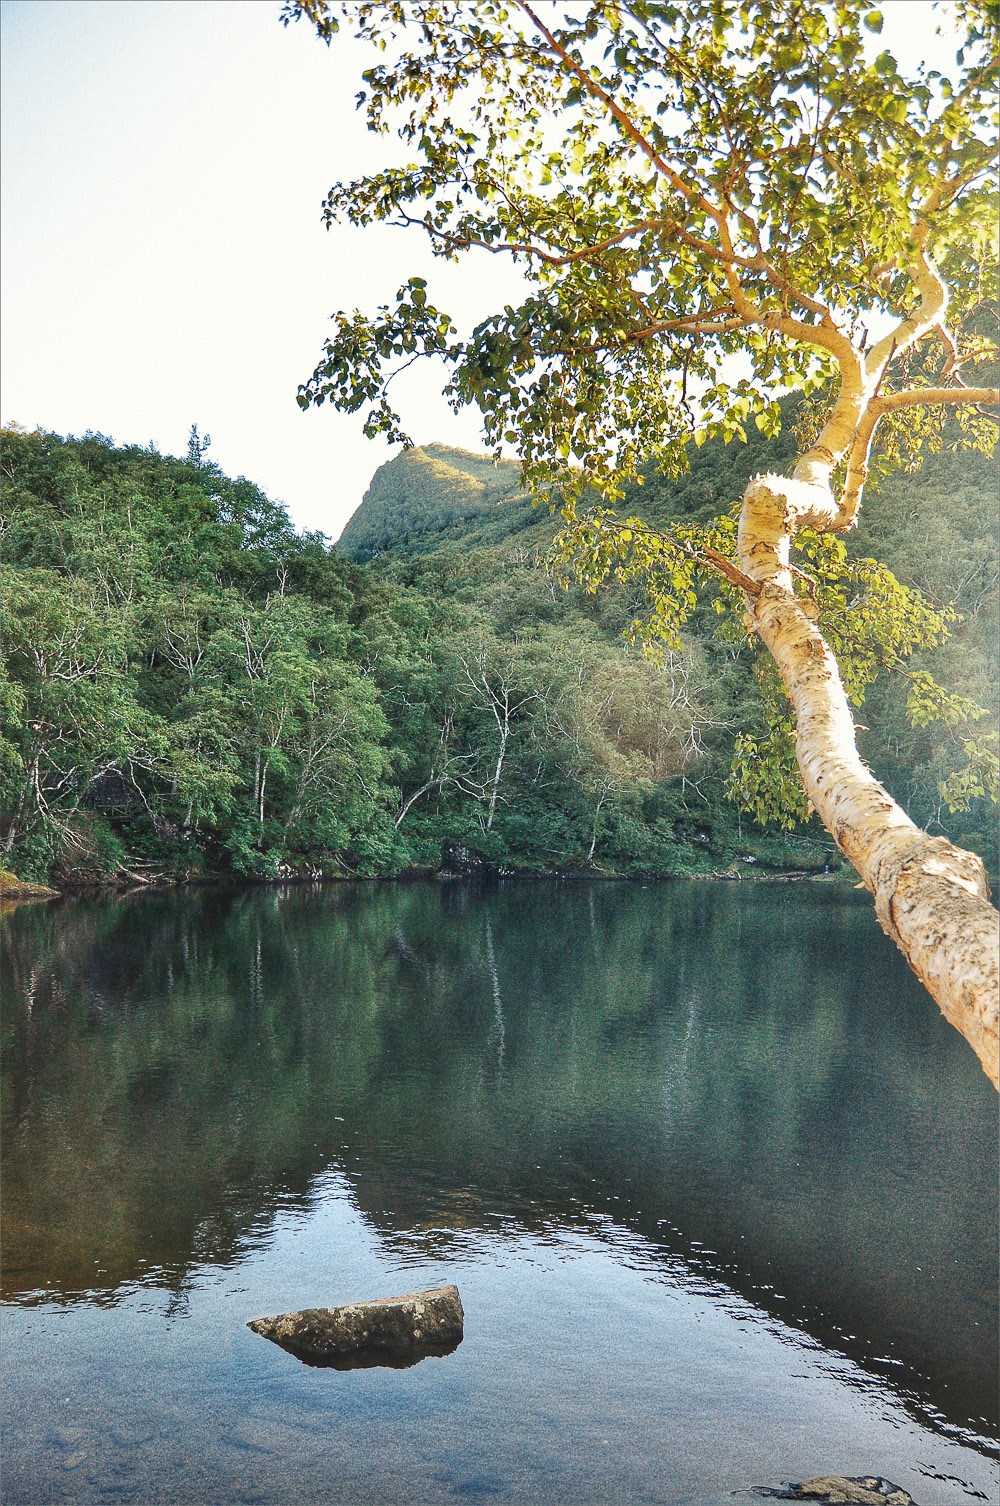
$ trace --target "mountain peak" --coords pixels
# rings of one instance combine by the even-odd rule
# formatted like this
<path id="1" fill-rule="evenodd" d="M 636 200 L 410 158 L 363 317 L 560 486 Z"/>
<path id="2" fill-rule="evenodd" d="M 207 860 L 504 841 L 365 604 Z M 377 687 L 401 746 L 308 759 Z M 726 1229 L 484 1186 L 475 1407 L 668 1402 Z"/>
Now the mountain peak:
<path id="1" fill-rule="evenodd" d="M 520 488 L 520 466 L 514 461 L 493 462 L 492 458 L 435 442 L 403 450 L 377 470 L 361 503 L 344 528 L 338 547 L 345 556 L 363 563 L 388 550 L 404 546 L 421 553 L 439 546 L 444 532 L 467 531 L 462 525 L 470 525 L 492 511 L 501 500 L 525 497 Z"/>

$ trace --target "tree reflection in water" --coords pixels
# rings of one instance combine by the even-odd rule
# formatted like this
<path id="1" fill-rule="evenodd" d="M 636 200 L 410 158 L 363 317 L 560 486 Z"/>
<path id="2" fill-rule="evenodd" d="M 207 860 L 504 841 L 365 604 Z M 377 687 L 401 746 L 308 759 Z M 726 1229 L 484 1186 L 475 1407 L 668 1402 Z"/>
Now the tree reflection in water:
<path id="1" fill-rule="evenodd" d="M 3 1185 L 7 1300 L 113 1303 L 138 1283 L 166 1285 L 181 1299 L 193 1268 L 233 1264 L 267 1237 L 277 1208 L 315 1206 L 325 1171 L 341 1171 L 363 1216 L 403 1261 L 447 1257 L 469 1231 L 631 1230 L 664 1260 L 704 1274 L 868 1365 L 891 1364 L 895 1382 L 951 1423 L 996 1431 L 996 1153 L 991 1089 L 964 1042 L 946 1027 L 853 893 L 827 885 L 537 884 L 485 888 L 393 884 L 231 891 L 181 891 L 34 906 L 7 917 Z"/>

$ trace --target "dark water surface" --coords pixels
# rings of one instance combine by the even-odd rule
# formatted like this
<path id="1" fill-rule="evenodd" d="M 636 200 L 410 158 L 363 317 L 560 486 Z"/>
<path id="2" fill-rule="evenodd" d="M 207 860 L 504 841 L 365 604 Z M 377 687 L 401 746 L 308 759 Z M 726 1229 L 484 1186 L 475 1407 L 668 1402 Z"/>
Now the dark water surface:
<path id="1" fill-rule="evenodd" d="M 829 884 L 544 884 L 482 888 L 391 884 L 214 892 L 187 891 L 21 907 L 4 919 L 4 1506 L 110 1502 L 307 1505 L 331 1502 L 722 1503 L 738 1488 L 831 1472 L 883 1474 L 908 1487 L 921 1506 L 997 1498 L 997 1100 L 969 1048 L 947 1025 L 876 926 L 867 896 Z M 455 1280 L 463 1294 L 467 1337 L 455 1353 L 404 1369 L 313 1370 L 245 1329 L 255 1315 L 404 1292 Z"/>

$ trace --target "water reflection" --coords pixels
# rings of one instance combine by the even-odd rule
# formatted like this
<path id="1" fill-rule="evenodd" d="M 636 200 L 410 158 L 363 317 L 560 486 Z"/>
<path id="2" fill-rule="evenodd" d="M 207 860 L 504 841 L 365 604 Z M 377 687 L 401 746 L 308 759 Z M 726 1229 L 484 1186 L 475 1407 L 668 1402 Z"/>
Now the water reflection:
<path id="1" fill-rule="evenodd" d="M 456 1351 L 462 1340 L 457 1340 L 447 1344 L 433 1344 L 415 1345 L 406 1352 L 395 1352 L 382 1349 L 362 1349 L 346 1355 L 331 1355 L 319 1356 L 276 1341 L 278 1346 L 302 1363 L 312 1368 L 333 1370 L 343 1372 L 367 1369 L 410 1369 L 430 1358 L 445 1358 Z"/>
<path id="2" fill-rule="evenodd" d="M 337 1178 L 401 1263 L 448 1259 L 470 1239 L 528 1231 L 557 1241 L 574 1228 L 620 1244 L 623 1229 L 668 1272 L 677 1264 L 716 1293 L 737 1292 L 887 1376 L 941 1423 L 996 1433 L 996 1153 L 992 1091 L 967 1047 L 942 1021 L 854 894 L 825 886 L 532 885 L 477 891 L 454 887 L 370 885 L 225 893 L 193 891 L 100 901 L 63 901 L 6 919 L 3 1294 L 12 1301 L 114 1302 L 141 1283 L 167 1286 L 180 1302 L 194 1267 L 233 1264 L 269 1238 L 276 1214 L 319 1207 Z"/>

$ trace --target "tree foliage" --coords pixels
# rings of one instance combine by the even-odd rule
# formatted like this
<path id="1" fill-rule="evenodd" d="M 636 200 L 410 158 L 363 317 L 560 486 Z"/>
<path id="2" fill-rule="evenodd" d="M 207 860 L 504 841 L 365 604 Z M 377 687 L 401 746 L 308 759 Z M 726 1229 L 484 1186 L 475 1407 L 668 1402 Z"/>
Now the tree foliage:
<path id="1" fill-rule="evenodd" d="M 870 0 L 841 4 L 618 0 L 536 7 L 524 0 L 371 0 L 359 5 L 287 0 L 284 22 L 308 18 L 328 43 L 343 20 L 382 52 L 357 99 L 374 133 L 398 132 L 414 160 L 330 189 L 327 222 L 390 223 L 420 230 L 445 263 L 470 252 L 508 255 L 523 268 L 529 295 L 462 334 L 415 277 L 373 315 L 342 312 L 299 402 L 364 412 L 365 432 L 410 442 L 387 393 L 394 371 L 424 356 L 445 362 L 453 404 L 477 403 L 496 458 L 513 449 L 528 487 L 562 503 L 568 523 L 558 543 L 562 559 L 591 590 L 611 579 L 644 581 L 650 601 L 635 633 L 676 647 L 707 583 L 721 617 L 737 620 L 761 588 L 738 559 L 737 512 L 664 530 L 612 510 L 650 462 L 676 479 L 707 440 L 775 436 L 782 422 L 781 389 L 805 394 L 790 474 L 802 492 L 785 523 L 799 563 L 774 565 L 834 651 L 853 707 L 878 673 L 943 640 L 952 603 L 931 604 L 876 562 L 849 556 L 837 534 L 856 526 L 865 479 L 955 443 L 992 450 L 997 298 L 995 160 L 995 15 L 986 7 L 962 7 L 964 39 L 953 65 L 907 77 L 877 40 L 883 17 Z M 770 730 L 739 745 L 731 789 L 762 819 L 799 820 L 810 807 L 794 776 L 793 725 L 775 669 L 757 665 Z M 960 809 L 967 793 L 996 794 L 995 752 L 969 727 L 982 713 L 914 680 L 908 707 L 915 726 L 932 700 L 944 721 L 964 726 L 965 770 L 940 782 L 945 799 Z"/>
<path id="2" fill-rule="evenodd" d="M 490 443 L 512 446 L 535 485 L 597 486 L 610 498 L 652 453 L 668 468 L 683 468 L 688 439 L 744 438 L 750 422 L 768 433 L 777 426 L 776 388 L 826 389 L 845 361 L 858 366 L 886 323 L 905 319 L 921 295 L 922 262 L 933 257 L 949 292 L 938 316 L 910 342 L 898 337 L 879 389 L 885 414 L 911 409 L 918 389 L 945 405 L 960 397 L 963 368 L 990 358 L 995 317 L 994 198 L 988 176 L 995 126 L 993 29 L 987 13 L 969 9 L 968 39 L 955 68 L 905 80 L 891 54 L 866 45 L 882 22 L 870 0 L 821 7 L 795 0 L 774 4 L 597 0 L 536 11 L 524 0 L 378 0 L 342 7 L 319 0 L 288 1 L 285 20 L 308 16 L 328 42 L 341 18 L 387 55 L 366 73 L 359 101 L 374 132 L 397 128 L 415 161 L 331 189 L 326 219 L 417 226 L 446 262 L 475 247 L 515 258 L 534 289 L 521 306 L 503 308 L 463 338 L 416 277 L 374 315 L 344 313 L 299 401 L 365 411 L 366 431 L 406 439 L 385 382 L 400 360 L 439 355 L 451 368 L 451 398 L 481 407 Z M 972 442 L 988 442 L 978 412 L 962 407 Z M 869 436 L 858 436 L 849 461 L 863 468 Z M 941 426 L 935 409 L 922 416 L 928 442 Z M 735 355 L 750 363 L 752 376 L 733 376 Z M 580 470 L 569 481 L 564 462 L 572 456 Z"/>
<path id="3" fill-rule="evenodd" d="M 366 571 L 345 562 L 316 537 L 295 535 L 282 509 L 246 480 L 231 481 L 214 467 L 88 439 L 9 432 L 4 437 L 6 560 L 2 726 L 5 861 L 38 878 L 231 872 L 253 875 L 379 872 L 436 867 L 454 843 L 479 850 L 494 866 L 664 873 L 738 868 L 742 859 L 799 869 L 832 861 L 832 849 L 793 800 L 788 837 L 741 817 L 725 790 L 735 791 L 734 754 L 774 743 L 786 708 L 772 672 L 764 698 L 754 684 L 761 662 L 738 613 L 700 606 L 683 632 L 684 652 L 647 660 L 621 637 L 646 602 L 637 583 L 610 584 L 594 596 L 572 581 L 564 590 L 546 566 L 557 522 L 521 501 L 482 501 L 473 483 L 494 474 L 487 460 L 434 446 L 405 452 L 384 467 L 355 520 L 358 546 L 387 528 L 386 499 L 404 499 L 407 525 Z M 924 523 L 950 507 L 952 548 L 931 560 L 918 556 L 924 593 L 935 601 L 968 576 L 952 638 L 865 687 L 866 755 L 926 823 L 941 809 L 940 783 L 953 779 L 963 840 L 988 853 L 994 847 L 981 793 L 962 783 L 961 722 L 909 725 L 907 694 L 936 708 L 924 674 L 969 702 L 990 693 L 993 599 L 979 581 L 997 562 L 978 553 L 992 506 L 982 475 L 946 453 L 929 492 L 923 476 L 894 499 L 886 482 L 861 543 L 887 554 L 904 585 L 912 582 L 898 510 Z M 759 438 L 756 450 L 708 442 L 680 483 L 650 473 L 640 494 L 657 528 L 688 527 L 756 463 L 777 464 L 785 438 Z M 792 771 L 748 752 L 744 769 Z M 448 454 L 446 484 L 436 489 L 437 466 Z"/>
<path id="4" fill-rule="evenodd" d="M 349 658 L 352 571 L 315 536 L 296 534 L 282 508 L 244 478 L 232 482 L 199 452 L 182 461 L 136 448 L 117 449 L 102 435 L 64 442 L 53 434 L 4 433 L 7 580 L 5 594 L 4 845 L 31 872 L 72 869 L 104 875 L 148 860 L 184 872 L 206 859 L 247 873 L 276 873 L 279 862 L 378 846 L 388 772 L 378 695 Z"/>
<path id="5" fill-rule="evenodd" d="M 389 568 L 377 577 L 347 563 L 316 536 L 295 534 L 283 509 L 244 478 L 232 481 L 201 454 L 180 460 L 91 436 L 78 441 L 11 430 L 3 434 L 7 576 L 3 607 L 4 858 L 26 875 L 80 879 L 228 871 L 249 876 L 378 873 L 439 866 L 443 844 L 480 847 L 495 866 L 602 863 L 615 869 L 683 867 L 684 846 L 669 818 L 654 840 L 648 828 L 668 813 L 684 817 L 671 781 L 703 754 L 719 715 L 705 673 L 641 668 L 649 704 L 636 705 L 632 658 L 620 637 L 621 621 L 599 628 L 582 612 L 580 594 L 558 592 L 532 552 L 509 569 L 510 546 L 429 570 Z M 455 472 L 422 493 L 429 530 L 455 493 Z M 462 462 L 492 475 L 489 464 L 471 455 Z"/>

